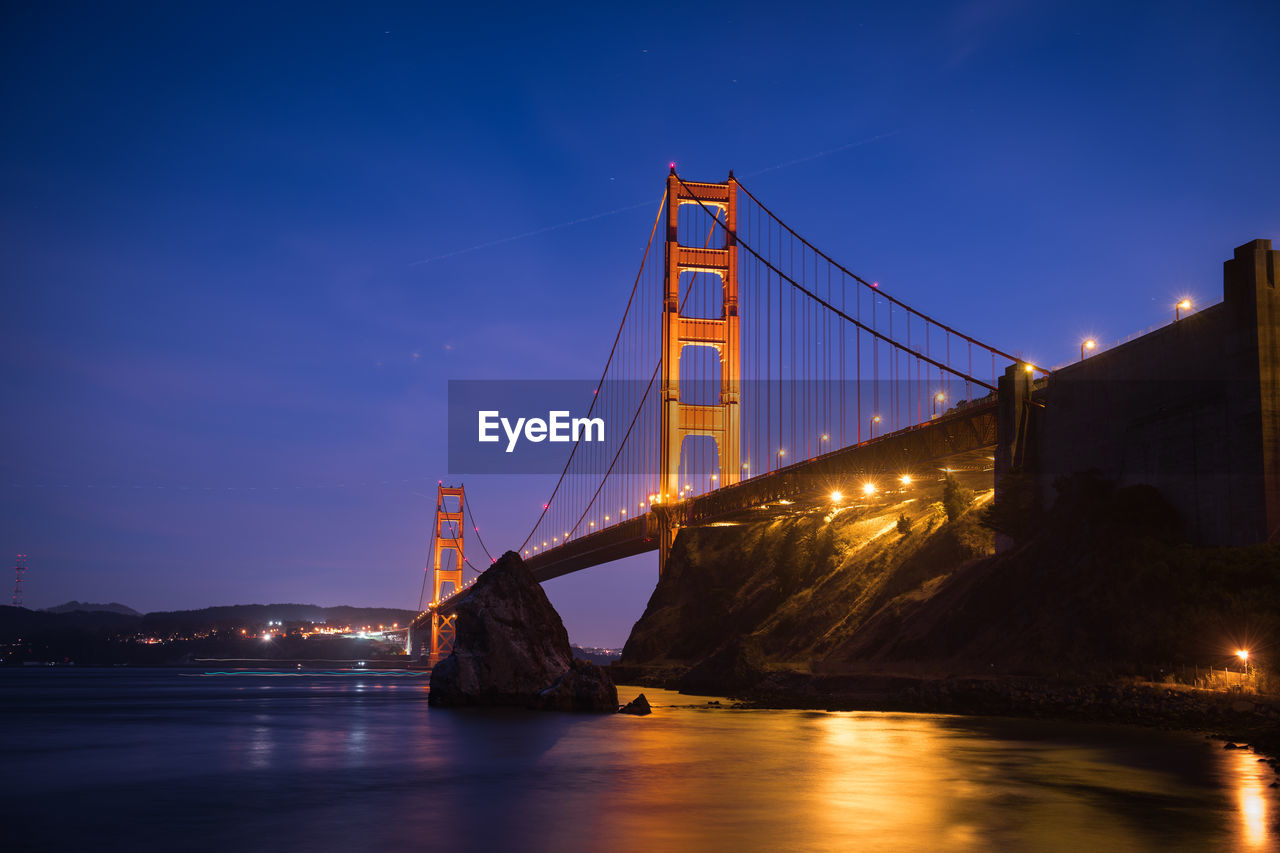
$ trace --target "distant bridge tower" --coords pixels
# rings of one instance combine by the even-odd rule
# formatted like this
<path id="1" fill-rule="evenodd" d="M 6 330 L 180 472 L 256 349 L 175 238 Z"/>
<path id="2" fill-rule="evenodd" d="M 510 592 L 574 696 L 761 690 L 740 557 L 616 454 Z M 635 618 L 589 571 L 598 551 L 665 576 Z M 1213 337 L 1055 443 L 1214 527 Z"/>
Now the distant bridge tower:
<path id="1" fill-rule="evenodd" d="M 740 471 L 740 374 L 737 263 L 737 183 L 731 172 L 726 183 L 694 183 L 681 181 L 673 166 L 667 180 L 668 207 L 663 322 L 659 499 L 664 506 L 677 503 L 682 496 L 679 472 L 685 436 L 711 436 L 716 443 L 719 487 L 738 483 Z M 720 387 L 718 404 L 702 405 L 680 402 L 680 356 L 686 345 L 716 348 L 720 364 Z M 681 317 L 681 275 L 687 273 L 715 274 L 721 281 L 722 303 L 719 318 Z M 723 243 L 719 248 L 690 247 L 679 244 L 678 227 L 680 207 L 691 204 L 712 209 L 725 225 Z M 660 571 L 664 567 L 679 524 L 671 507 L 659 513 L 664 517 L 659 550 Z"/>
<path id="2" fill-rule="evenodd" d="M 13 606 L 18 607 L 23 606 L 23 582 L 25 573 L 27 569 L 26 562 L 26 555 L 20 554 L 16 557 L 15 574 L 15 585 L 12 600 Z"/>
<path id="3" fill-rule="evenodd" d="M 446 583 L 452 583 L 454 593 L 462 589 L 464 554 L 463 521 L 465 493 L 464 487 L 446 487 L 439 483 L 435 516 L 434 543 L 432 558 L 433 590 L 431 605 L 431 627 L 430 662 L 432 666 L 452 651 L 455 636 L 456 614 L 441 615 L 434 609 L 441 599 L 442 586 Z M 453 553 L 452 568 L 446 568 L 444 558 L 447 551 Z M 447 505 L 447 500 L 456 499 L 456 510 Z"/>

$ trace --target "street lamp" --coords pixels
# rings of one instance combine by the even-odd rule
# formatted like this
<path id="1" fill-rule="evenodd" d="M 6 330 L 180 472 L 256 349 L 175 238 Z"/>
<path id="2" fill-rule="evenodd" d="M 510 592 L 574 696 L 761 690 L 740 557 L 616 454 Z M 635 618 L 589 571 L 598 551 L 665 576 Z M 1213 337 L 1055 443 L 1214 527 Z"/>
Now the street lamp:
<path id="1" fill-rule="evenodd" d="M 874 439 L 874 429 L 876 424 L 880 423 L 881 419 L 879 415 L 873 415 L 870 419 L 870 437 Z"/>
<path id="2" fill-rule="evenodd" d="M 1080 358 L 1082 362 L 1084 358 L 1086 350 L 1091 351 L 1095 349 L 1097 345 L 1095 340 L 1091 338 L 1084 340 L 1081 344 L 1081 351 Z"/>
<path id="3" fill-rule="evenodd" d="M 1249 651 L 1242 649 L 1236 652 L 1236 654 L 1244 663 L 1246 678 L 1248 675 L 1248 667 Z"/>
<path id="4" fill-rule="evenodd" d="M 942 391 L 938 391 L 934 396 L 932 401 L 933 405 L 932 409 L 932 413 L 935 417 L 937 413 L 937 404 L 941 403 L 945 401 L 945 393 Z"/>
<path id="5" fill-rule="evenodd" d="M 1180 315 L 1182 311 L 1190 311 L 1192 307 L 1192 303 L 1190 299 L 1184 298 L 1175 304 L 1175 321 L 1180 320 Z"/>

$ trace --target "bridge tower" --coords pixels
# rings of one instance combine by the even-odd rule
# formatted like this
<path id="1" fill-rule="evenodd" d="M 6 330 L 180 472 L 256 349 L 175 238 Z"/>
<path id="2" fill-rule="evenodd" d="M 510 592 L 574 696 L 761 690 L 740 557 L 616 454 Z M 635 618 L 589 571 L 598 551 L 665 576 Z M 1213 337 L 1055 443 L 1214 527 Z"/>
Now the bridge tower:
<path id="1" fill-rule="evenodd" d="M 678 525 L 675 508 L 681 497 L 679 469 L 685 436 L 711 436 L 716 442 L 719 486 L 730 486 L 738 481 L 740 470 L 740 371 L 737 263 L 737 183 L 731 172 L 726 183 L 694 183 L 681 181 L 673 166 L 667 180 L 667 230 L 663 314 L 660 462 L 660 537 L 659 558 L 660 572 L 665 565 Z M 680 396 L 680 356 L 685 346 L 703 346 L 717 349 L 720 365 L 719 403 L 708 405 L 683 403 Z M 680 278 L 685 272 L 717 275 L 721 281 L 722 303 L 719 318 L 698 318 L 681 316 Z M 680 209 L 687 204 L 711 209 L 725 225 L 723 246 L 716 249 L 680 245 L 678 227 Z"/>
<path id="2" fill-rule="evenodd" d="M 446 583 L 452 583 L 455 592 L 462 588 L 464 552 L 463 523 L 465 492 L 464 487 L 446 487 L 439 483 L 435 515 L 434 544 L 432 558 L 431 640 L 429 662 L 433 665 L 452 651 L 455 634 L 455 614 L 442 615 L 434 609 L 441 599 L 442 586 Z M 453 553 L 452 568 L 445 568 L 444 557 L 446 552 Z M 448 508 L 446 499 L 457 499 L 456 510 Z"/>

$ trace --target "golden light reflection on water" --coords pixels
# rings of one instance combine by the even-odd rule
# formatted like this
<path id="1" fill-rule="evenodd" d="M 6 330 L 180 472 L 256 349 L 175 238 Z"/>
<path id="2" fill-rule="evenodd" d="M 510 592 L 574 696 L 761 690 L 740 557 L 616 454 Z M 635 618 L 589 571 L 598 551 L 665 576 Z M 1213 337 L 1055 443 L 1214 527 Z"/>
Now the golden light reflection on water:
<path id="1" fill-rule="evenodd" d="M 875 851 L 1095 850 L 1270 849 L 1276 840 L 1259 771 L 1238 762 L 1214 783 L 1226 757 L 1193 736 L 1106 727 L 1065 729 L 1033 721 L 977 721 L 965 718 L 903 714 L 698 710 L 694 698 L 646 690 L 657 711 L 646 719 L 605 719 L 579 724 L 587 738 L 561 737 L 542 754 L 540 764 L 563 779 L 569 767 L 583 789 L 559 796 L 582 796 L 591 810 L 591 836 L 602 850 L 844 850 Z M 544 849 L 569 849 L 582 840 L 565 825 L 557 825 Z M 1240 835 L 1226 799 L 1238 790 Z M 610 739 L 608 757 L 592 746 L 597 735 Z M 1165 762 L 1166 751 L 1182 757 Z M 1179 765 L 1189 755 L 1194 768 Z"/>
<path id="2" fill-rule="evenodd" d="M 1240 821 L 1240 839 L 1246 849 L 1271 850 L 1277 839 L 1270 834 L 1268 822 L 1268 806 L 1263 774 L 1265 765 L 1259 763 L 1251 751 L 1237 750 L 1232 753 L 1234 757 L 1237 797 Z"/>

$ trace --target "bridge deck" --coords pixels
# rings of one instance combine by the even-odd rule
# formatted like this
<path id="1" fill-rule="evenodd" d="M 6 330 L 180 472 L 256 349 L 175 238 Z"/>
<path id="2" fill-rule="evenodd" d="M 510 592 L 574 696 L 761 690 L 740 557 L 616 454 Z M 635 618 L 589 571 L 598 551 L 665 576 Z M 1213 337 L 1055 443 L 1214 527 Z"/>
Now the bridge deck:
<path id="1" fill-rule="evenodd" d="M 997 445 L 996 402 L 990 398 L 952 411 L 931 421 L 841 449 L 659 509 L 553 547 L 524 560 L 540 582 L 611 561 L 658 549 L 659 543 L 659 512 L 669 512 L 681 527 L 733 520 L 748 511 L 782 500 L 805 504 L 825 502 L 835 488 L 852 495 L 865 479 L 874 481 L 907 473 L 920 478 L 928 469 L 990 467 L 989 450 Z"/>

